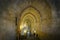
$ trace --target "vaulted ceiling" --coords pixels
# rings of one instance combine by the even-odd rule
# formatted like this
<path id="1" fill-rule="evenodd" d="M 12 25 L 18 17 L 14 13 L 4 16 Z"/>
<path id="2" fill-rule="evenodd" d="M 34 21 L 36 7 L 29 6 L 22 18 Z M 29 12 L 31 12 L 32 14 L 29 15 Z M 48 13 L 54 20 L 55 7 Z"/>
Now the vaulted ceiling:
<path id="1" fill-rule="evenodd" d="M 29 26 L 30 24 L 30 23 L 32 28 L 35 28 L 38 34 L 42 36 L 45 36 L 46 34 L 60 34 L 60 32 L 59 31 L 60 29 L 59 29 L 60 27 L 59 26 L 60 26 L 60 21 L 59 21 L 60 19 L 59 16 L 58 16 L 60 12 L 59 11 L 58 9 L 59 9 L 59 8 L 57 4 L 55 5 L 56 2 L 55 2 L 56 0 L 55 1 L 52 1 L 53 0 L 49 1 L 49 0 L 11 0 L 9 1 L 9 0 L 0 0 L 0 4 L 1 6 L 0 6 L 0 18 L 1 20 L 0 20 L 0 24 L 1 26 L 0 26 L 0 30 L 1 32 L 0 35 L 1 35 L 1 40 L 4 38 L 4 40 L 6 39 L 7 40 L 11 38 L 15 37 L 15 34 L 16 34 L 16 28 L 19 28 L 21 26 L 21 23 L 28 22 Z M 16 18 L 17 18 L 17 24 L 18 24 L 17 26 L 15 25 L 16 24 Z M 58 7 L 57 9 L 56 7 Z M 28 20 L 26 21 L 26 20 Z M 11 34 L 11 33 L 13 33 Z M 45 34 L 45 33 L 47 33 Z M 2 35 L 4 35 L 2 36 Z M 5 37 L 5 36 L 7 36 Z M 58 3 L 58 2 L 57 2 Z M 57 6 L 56 6 L 57 5 Z M 56 7 L 55 6 L 56 6 Z M 58 14 L 58 15 L 57 14 Z M 36 28 L 37 27 L 37 28 Z M 4 31 L 3 30 L 4 30 Z M 8 34 L 8 35 L 7 35 Z M 7 37 L 7 38 L 6 38 Z M 13 40 L 13 39 L 12 39 Z"/>

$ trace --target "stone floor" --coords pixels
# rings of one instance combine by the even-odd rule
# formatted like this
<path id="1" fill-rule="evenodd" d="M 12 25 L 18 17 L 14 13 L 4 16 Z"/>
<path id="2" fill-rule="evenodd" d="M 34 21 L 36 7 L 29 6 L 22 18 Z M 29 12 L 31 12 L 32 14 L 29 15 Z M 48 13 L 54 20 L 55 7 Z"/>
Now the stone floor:
<path id="1" fill-rule="evenodd" d="M 36 35 L 30 35 L 28 36 L 21 36 L 20 35 L 19 40 L 40 40 L 38 36 Z"/>
<path id="2" fill-rule="evenodd" d="M 19 36 L 19 39 L 16 40 L 60 40 L 60 35 L 48 35 L 48 37 L 45 37 L 39 38 L 38 35 L 31 35 L 27 36 Z"/>

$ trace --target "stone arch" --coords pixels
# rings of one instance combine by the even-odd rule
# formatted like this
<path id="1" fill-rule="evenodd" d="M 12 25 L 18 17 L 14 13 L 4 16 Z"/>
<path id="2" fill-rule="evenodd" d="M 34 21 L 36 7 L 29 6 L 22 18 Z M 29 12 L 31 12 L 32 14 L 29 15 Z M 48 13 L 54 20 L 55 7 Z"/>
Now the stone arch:
<path id="1" fill-rule="evenodd" d="M 40 21 L 40 19 L 41 15 L 40 17 L 40 12 L 35 8 L 31 6 L 30 6 L 26 8 L 21 12 L 20 17 L 20 19 L 18 23 L 19 24 L 18 27 L 20 31 L 21 25 L 23 25 L 25 21 L 27 21 L 29 23 L 27 20 L 31 21 L 30 22 L 31 26 L 31 32 L 34 32 L 32 31 L 33 29 L 37 32 L 37 34 L 40 26 L 41 19 Z M 37 27 L 37 28 L 36 29 L 36 27 Z"/>
<path id="2" fill-rule="evenodd" d="M 23 24 L 23 22 L 22 21 L 24 21 L 25 18 L 27 20 L 26 18 L 28 18 L 29 19 L 30 18 L 31 20 L 28 21 L 31 21 L 31 24 L 34 24 L 34 25 L 31 25 L 31 27 L 36 27 L 36 29 L 35 30 L 37 31 L 37 33 L 39 36 L 45 36 L 47 32 L 51 29 L 48 29 L 49 27 L 51 27 L 52 20 L 51 19 L 52 19 L 52 15 L 51 15 L 51 9 L 49 8 L 49 10 L 47 11 L 47 9 L 46 10 L 44 10 L 42 12 L 40 11 L 40 9 L 39 10 L 37 10 L 38 8 L 36 9 L 35 7 L 31 6 L 25 7 L 21 12 L 19 17 L 19 20 L 18 20 L 18 28 L 17 28 L 20 33 L 20 25 L 21 25 L 21 22 Z M 32 22 L 34 22 L 32 23 Z M 41 13 L 40 13 L 41 12 Z M 36 24 L 35 23 L 36 23 Z"/>

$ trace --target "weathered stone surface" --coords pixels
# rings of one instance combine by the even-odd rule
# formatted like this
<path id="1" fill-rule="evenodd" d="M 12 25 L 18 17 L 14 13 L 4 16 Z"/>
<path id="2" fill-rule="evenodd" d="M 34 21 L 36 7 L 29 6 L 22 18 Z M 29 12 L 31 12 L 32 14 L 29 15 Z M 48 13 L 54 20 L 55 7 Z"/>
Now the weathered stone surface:
<path id="1" fill-rule="evenodd" d="M 60 1 L 56 0 L 50 0 L 52 1 L 48 0 L 9 0 L 11 1 L 7 0 L 0 0 L 0 40 L 15 40 L 16 34 L 16 30 L 17 26 L 15 25 L 16 23 L 16 16 L 17 18 L 17 24 L 19 20 L 19 19 L 21 15 L 20 16 L 21 13 L 26 7 L 31 6 L 35 7 L 40 13 L 41 15 L 41 27 L 40 31 L 42 32 L 39 34 L 44 36 L 46 34 L 44 33 L 49 34 L 54 34 L 58 35 L 59 34 L 60 36 L 60 7 L 59 9 L 60 5 L 59 7 Z M 43 38 L 42 37 L 42 39 L 43 39 Z"/>

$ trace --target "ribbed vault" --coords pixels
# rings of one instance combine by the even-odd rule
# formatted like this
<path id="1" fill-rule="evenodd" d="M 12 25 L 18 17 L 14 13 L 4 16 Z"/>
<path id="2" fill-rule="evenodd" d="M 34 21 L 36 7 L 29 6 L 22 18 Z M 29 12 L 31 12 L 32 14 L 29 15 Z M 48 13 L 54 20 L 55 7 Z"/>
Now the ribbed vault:
<path id="1" fill-rule="evenodd" d="M 25 9 L 21 14 L 19 25 L 20 29 L 20 31 L 26 26 L 30 27 L 31 29 L 32 34 L 34 30 L 38 33 L 40 31 L 38 31 L 40 27 L 40 12 L 36 10 L 36 9 L 32 7 L 29 7 Z"/>

